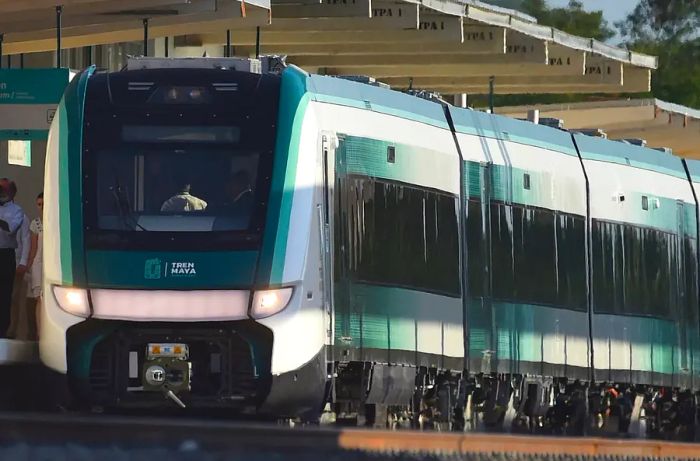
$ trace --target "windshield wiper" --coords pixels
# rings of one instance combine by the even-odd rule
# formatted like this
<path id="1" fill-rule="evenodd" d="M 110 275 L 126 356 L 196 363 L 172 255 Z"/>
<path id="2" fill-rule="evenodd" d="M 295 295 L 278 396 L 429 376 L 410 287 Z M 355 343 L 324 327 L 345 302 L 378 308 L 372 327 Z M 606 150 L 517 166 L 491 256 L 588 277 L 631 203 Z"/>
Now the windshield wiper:
<path id="1" fill-rule="evenodd" d="M 126 227 L 131 227 L 132 230 L 138 228 L 143 231 L 149 231 L 137 222 L 139 221 L 134 216 L 128 197 L 121 187 L 118 177 L 115 180 L 116 186 L 109 187 L 116 204 L 122 224 Z M 131 223 L 128 221 L 131 220 Z"/>

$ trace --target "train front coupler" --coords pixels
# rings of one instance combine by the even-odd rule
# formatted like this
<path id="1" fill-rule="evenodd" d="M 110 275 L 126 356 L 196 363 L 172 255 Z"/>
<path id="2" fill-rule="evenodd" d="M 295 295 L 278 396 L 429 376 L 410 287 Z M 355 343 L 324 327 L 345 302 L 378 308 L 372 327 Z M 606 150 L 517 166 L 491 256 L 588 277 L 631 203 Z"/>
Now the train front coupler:
<path id="1" fill-rule="evenodd" d="M 162 392 L 167 399 L 171 400 L 183 409 L 187 407 L 177 394 L 191 391 L 192 364 L 189 360 L 189 349 L 186 344 L 174 343 L 148 343 L 146 357 L 143 367 L 143 392 Z"/>

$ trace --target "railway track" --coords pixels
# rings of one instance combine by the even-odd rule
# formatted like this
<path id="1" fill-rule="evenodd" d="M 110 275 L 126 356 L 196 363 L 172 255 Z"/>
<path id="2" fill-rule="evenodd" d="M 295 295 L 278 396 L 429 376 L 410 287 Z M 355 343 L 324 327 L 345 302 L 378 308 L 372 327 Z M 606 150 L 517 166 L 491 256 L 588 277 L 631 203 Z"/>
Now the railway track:
<path id="1" fill-rule="evenodd" d="M 264 459 L 332 459 L 338 461 L 396 459 L 429 459 L 433 460 L 474 459 L 482 460 L 493 459 L 531 460 L 542 459 L 572 460 L 653 459 L 700 459 L 700 445 L 658 441 L 618 440 L 595 438 L 540 437 L 485 434 L 465 434 L 318 428 L 291 428 L 274 425 L 214 420 L 95 415 L 83 416 L 50 414 L 0 413 L 0 459 L 98 459 L 105 461 L 120 459 L 227 459 L 239 460 Z"/>

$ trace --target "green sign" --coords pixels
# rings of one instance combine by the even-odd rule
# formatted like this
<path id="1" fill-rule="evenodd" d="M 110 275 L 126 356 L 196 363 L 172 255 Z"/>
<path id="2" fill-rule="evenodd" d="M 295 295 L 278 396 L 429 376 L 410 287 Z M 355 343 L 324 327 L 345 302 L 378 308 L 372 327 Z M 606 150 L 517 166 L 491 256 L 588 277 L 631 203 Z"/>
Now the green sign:
<path id="1" fill-rule="evenodd" d="M 0 69 L 0 105 L 5 104 L 58 104 L 69 81 L 69 69 L 63 68 L 53 69 Z"/>

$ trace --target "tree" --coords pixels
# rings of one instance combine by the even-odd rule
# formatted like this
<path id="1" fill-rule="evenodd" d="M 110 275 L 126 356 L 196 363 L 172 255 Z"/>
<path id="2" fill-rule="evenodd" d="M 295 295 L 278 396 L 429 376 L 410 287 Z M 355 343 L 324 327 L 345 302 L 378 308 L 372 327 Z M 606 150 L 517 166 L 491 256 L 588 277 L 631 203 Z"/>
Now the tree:
<path id="1" fill-rule="evenodd" d="M 625 43 L 629 49 L 658 56 L 660 64 L 652 77 L 652 91 L 655 97 L 688 106 L 700 108 L 700 0 L 642 0 L 625 20 L 617 23 Z"/>
<path id="2" fill-rule="evenodd" d="M 648 42 L 681 42 L 698 36 L 698 30 L 700 26 L 700 0 L 641 0 L 640 2 L 625 20 L 615 23 L 622 35 L 630 43 Z"/>
<path id="3" fill-rule="evenodd" d="M 616 34 L 603 17 L 602 11 L 593 11 L 589 12 L 584 10 L 582 1 L 570 0 L 568 6 L 563 8 L 550 8 L 545 0 L 491 0 L 489 3 L 504 7 L 516 9 L 536 18 L 540 24 L 551 26 L 574 35 L 593 38 L 600 40 L 607 40 Z"/>

